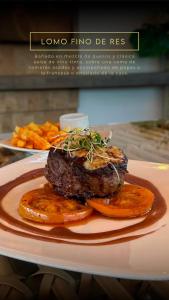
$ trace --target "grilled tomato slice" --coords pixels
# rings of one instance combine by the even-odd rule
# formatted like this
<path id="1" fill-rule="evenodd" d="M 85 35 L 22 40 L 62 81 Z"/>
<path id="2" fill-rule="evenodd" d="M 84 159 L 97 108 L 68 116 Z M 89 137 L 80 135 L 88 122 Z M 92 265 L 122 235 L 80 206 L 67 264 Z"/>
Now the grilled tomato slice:
<path id="1" fill-rule="evenodd" d="M 62 196 L 50 192 L 50 189 L 43 188 L 41 189 L 37 189 L 30 191 L 23 195 L 20 201 L 18 210 L 20 215 L 24 218 L 32 221 L 41 223 L 46 224 L 59 224 L 67 222 L 77 221 L 85 218 L 92 213 L 92 208 L 79 203 L 75 200 L 67 199 Z"/>
<path id="2" fill-rule="evenodd" d="M 109 198 L 96 198 L 88 199 L 87 201 L 88 205 L 98 211 L 102 214 L 108 217 L 119 218 L 128 218 L 139 217 L 144 215 L 150 211 L 152 207 L 154 199 L 154 194 L 149 190 L 143 187 L 137 185 L 125 184 L 118 193 Z"/>

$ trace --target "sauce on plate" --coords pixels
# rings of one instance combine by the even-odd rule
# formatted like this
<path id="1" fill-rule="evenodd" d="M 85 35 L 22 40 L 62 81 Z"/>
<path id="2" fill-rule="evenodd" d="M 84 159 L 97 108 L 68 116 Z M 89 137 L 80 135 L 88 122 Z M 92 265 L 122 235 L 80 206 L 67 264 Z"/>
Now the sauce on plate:
<path id="1" fill-rule="evenodd" d="M 44 168 L 39 168 L 41 169 L 36 169 L 23 174 L 15 179 L 5 184 L 0 187 L 0 210 L 1 220 L 6 222 L 5 223 L 1 222 L 0 224 L 0 228 L 5 231 L 12 233 L 19 236 L 30 238 L 38 240 L 47 241 L 58 243 L 71 244 L 89 246 L 104 245 L 115 244 L 120 243 L 139 238 L 145 235 L 153 232 L 138 235 L 135 232 L 140 229 L 145 228 L 155 223 L 163 217 L 166 212 L 167 208 L 165 200 L 158 189 L 156 188 L 154 184 L 149 181 L 135 176 L 130 174 L 126 174 L 125 181 L 131 184 L 139 185 L 149 189 L 155 196 L 155 198 L 152 209 L 142 220 L 135 224 L 130 225 L 123 228 L 101 232 L 91 233 L 81 233 L 72 231 L 70 228 L 73 224 L 58 225 L 47 231 L 48 230 L 43 229 L 43 224 L 41 228 L 37 228 L 35 223 L 31 223 L 29 224 L 15 218 L 7 213 L 3 207 L 2 202 L 7 193 L 19 185 L 39 177 L 42 177 L 44 173 Z M 74 225 L 82 224 L 86 224 L 99 217 L 97 213 L 81 221 L 75 223 Z M 131 236 L 124 236 L 132 232 Z"/>

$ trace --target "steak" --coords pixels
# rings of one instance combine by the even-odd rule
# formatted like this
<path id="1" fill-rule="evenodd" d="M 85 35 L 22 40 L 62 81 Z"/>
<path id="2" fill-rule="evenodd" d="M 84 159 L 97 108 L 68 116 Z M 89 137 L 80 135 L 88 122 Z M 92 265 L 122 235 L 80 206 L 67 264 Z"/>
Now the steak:
<path id="1" fill-rule="evenodd" d="M 98 197 L 102 197 L 111 196 L 115 192 L 119 190 L 121 186 L 124 182 L 124 176 L 127 171 L 127 163 L 128 161 L 126 155 L 119 148 L 111 146 L 106 148 L 106 157 L 110 157 L 110 160 L 105 159 L 102 153 L 98 156 L 95 156 L 92 161 L 89 161 L 86 156 L 87 152 L 83 148 L 82 150 L 74 151 L 70 153 L 64 150 L 60 149 L 51 148 L 48 155 L 47 163 L 45 167 L 45 175 L 47 179 L 52 185 L 55 191 L 60 194 L 66 197 L 83 198 Z"/>

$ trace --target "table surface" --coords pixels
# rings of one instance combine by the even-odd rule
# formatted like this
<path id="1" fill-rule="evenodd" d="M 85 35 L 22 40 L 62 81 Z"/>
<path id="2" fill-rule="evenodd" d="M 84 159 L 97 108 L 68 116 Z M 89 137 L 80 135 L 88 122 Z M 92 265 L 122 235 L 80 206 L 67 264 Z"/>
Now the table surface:
<path id="1" fill-rule="evenodd" d="M 169 163 L 169 128 L 167 129 L 160 128 L 149 123 L 139 122 L 141 123 L 135 124 L 136 123 L 130 124 L 126 124 L 110 126 L 112 133 L 112 143 L 122 148 L 125 152 L 129 159 L 165 163 Z"/>

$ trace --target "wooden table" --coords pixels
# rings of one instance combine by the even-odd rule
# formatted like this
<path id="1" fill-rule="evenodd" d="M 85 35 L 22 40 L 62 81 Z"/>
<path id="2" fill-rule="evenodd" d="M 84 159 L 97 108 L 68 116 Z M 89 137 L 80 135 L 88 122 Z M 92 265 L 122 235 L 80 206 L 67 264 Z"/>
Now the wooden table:
<path id="1" fill-rule="evenodd" d="M 143 160 L 147 161 L 165 163 L 169 163 L 169 129 L 165 129 L 154 126 L 147 125 L 150 123 L 135 123 L 131 124 L 127 124 L 117 125 L 108 126 L 112 132 L 112 144 L 117 145 L 122 148 L 123 148 L 129 159 L 139 160 Z"/>

